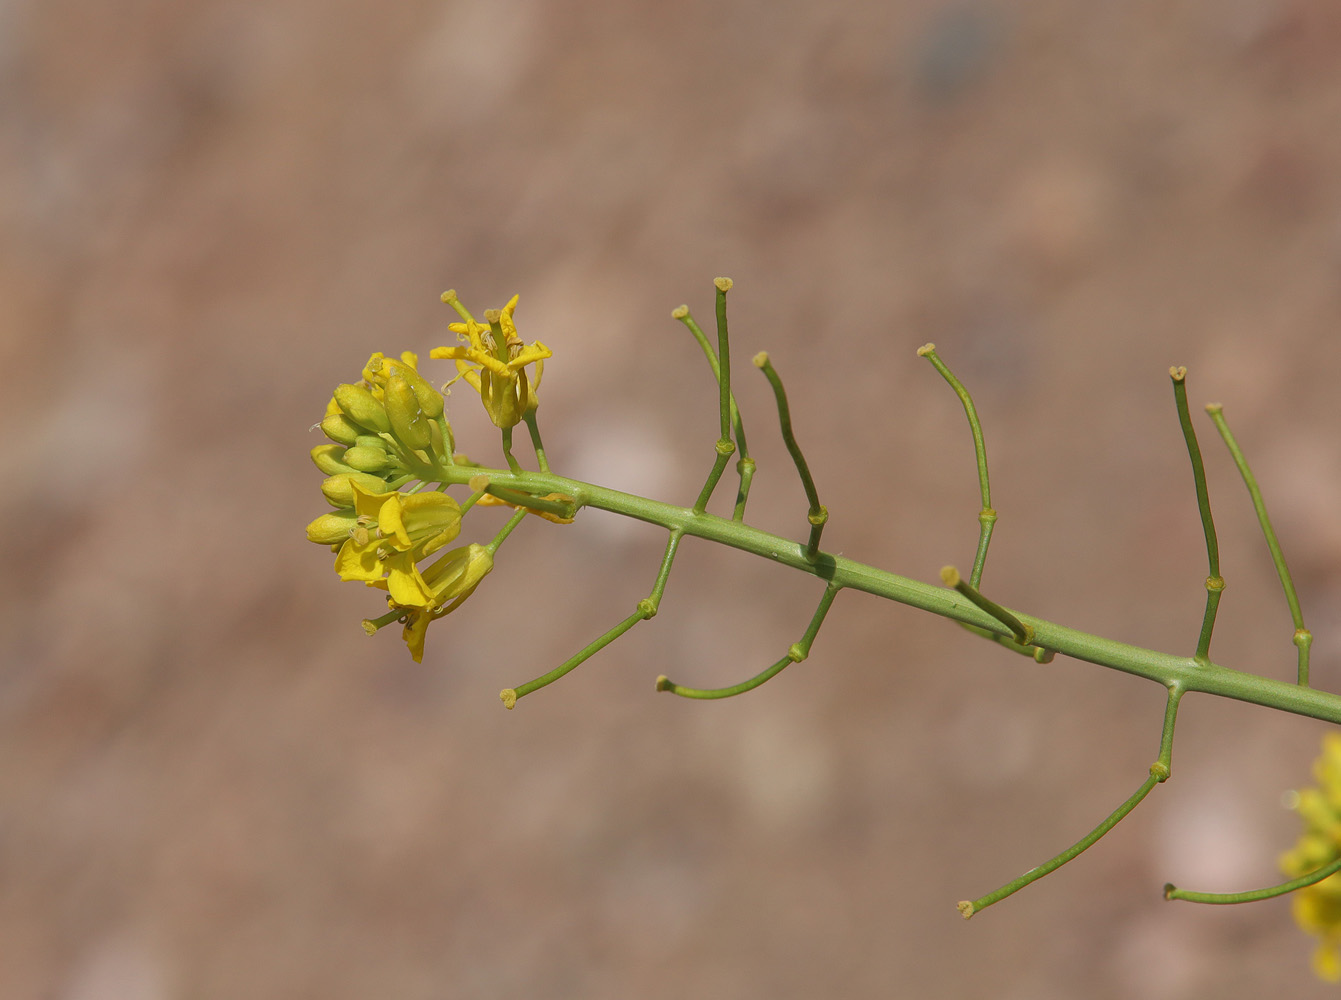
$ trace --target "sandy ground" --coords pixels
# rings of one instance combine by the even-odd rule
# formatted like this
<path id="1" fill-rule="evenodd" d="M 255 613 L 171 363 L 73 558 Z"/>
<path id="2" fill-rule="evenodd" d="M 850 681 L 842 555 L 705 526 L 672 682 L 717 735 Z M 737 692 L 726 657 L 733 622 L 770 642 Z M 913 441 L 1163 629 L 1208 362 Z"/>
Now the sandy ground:
<path id="1" fill-rule="evenodd" d="M 1221 401 L 1261 479 L 1315 633 L 1315 684 L 1341 688 L 1341 128 L 1341 8 L 1322 0 L 1096 3 L 494 2 L 368 4 L 4 0 L 0 5 L 0 360 L 8 374 L 0 729 L 0 996 L 49 1000 L 280 998 L 1154 998 L 1323 996 L 1286 901 L 1219 910 L 1162 902 L 1164 881 L 1224 891 L 1269 883 L 1298 826 L 1280 794 L 1305 782 L 1323 725 L 1199 697 L 1185 701 L 1172 779 L 1105 842 L 1069 867 L 966 924 L 953 907 L 1043 860 L 1087 830 L 1139 784 L 1158 746 L 1163 693 L 1150 683 L 1063 658 L 1040 668 L 927 616 L 855 594 L 841 597 L 809 660 L 742 700 L 698 705 L 653 692 L 658 673 L 709 686 L 754 674 L 801 634 L 816 583 L 740 553 L 687 544 L 659 614 L 569 677 L 505 713 L 495 692 L 544 671 L 626 614 L 652 583 L 663 538 L 593 511 L 570 527 L 524 524 L 471 604 L 432 632 L 420 667 L 392 635 L 363 636 L 376 596 L 337 580 L 301 528 L 324 507 L 307 453 L 326 398 L 370 353 L 449 343 L 444 287 L 480 310 L 521 292 L 521 332 L 553 347 L 540 412 L 556 471 L 677 502 L 693 498 L 713 456 L 715 391 L 697 350 L 669 314 L 682 301 L 710 317 L 714 275 L 730 274 L 741 402 L 760 464 L 751 518 L 772 531 L 801 535 L 805 503 L 777 434 L 766 385 L 743 360 L 766 347 L 787 380 L 798 428 L 831 515 L 830 548 L 923 580 L 973 557 L 978 499 L 964 413 L 915 348 L 931 339 L 974 391 L 986 428 L 999 523 L 985 582 L 999 602 L 1126 641 L 1190 653 L 1199 625 L 1206 562 L 1166 368 L 1187 364 L 1193 402 Z M 1291 624 L 1241 482 L 1201 420 L 1228 584 L 1213 652 L 1226 665 L 1292 677 Z M 497 462 L 496 441 L 462 388 L 449 400 L 461 447 Z"/>

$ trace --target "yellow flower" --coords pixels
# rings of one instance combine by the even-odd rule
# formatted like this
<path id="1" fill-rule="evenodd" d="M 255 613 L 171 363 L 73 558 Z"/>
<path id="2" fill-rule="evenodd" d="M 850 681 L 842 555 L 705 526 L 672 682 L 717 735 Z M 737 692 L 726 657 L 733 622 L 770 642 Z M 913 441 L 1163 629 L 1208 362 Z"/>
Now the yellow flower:
<path id="1" fill-rule="evenodd" d="M 1295 808 L 1305 823 L 1305 829 L 1296 845 L 1279 859 L 1280 866 L 1285 875 L 1296 878 L 1317 870 L 1341 857 L 1341 734 L 1329 733 L 1324 737 L 1323 752 L 1314 764 L 1313 771 L 1319 787 L 1301 790 L 1295 798 Z M 1341 873 L 1299 890 L 1294 894 L 1292 909 L 1296 924 L 1320 940 L 1311 962 L 1316 975 L 1329 982 L 1341 982 Z"/>
<path id="2" fill-rule="evenodd" d="M 492 422 L 501 429 L 514 426 L 528 413 L 538 406 L 537 391 L 543 371 L 543 361 L 553 355 L 540 341 L 525 346 L 518 333 L 513 318 L 518 299 L 515 294 L 502 310 L 486 310 L 484 325 L 475 320 L 457 299 L 454 290 L 442 295 L 444 303 L 452 304 L 464 322 L 450 324 L 450 328 L 464 343 L 460 346 L 434 348 L 429 355 L 434 359 L 455 359 L 458 375 L 478 391 Z M 535 364 L 534 378 L 527 375 L 526 367 Z"/>
<path id="3" fill-rule="evenodd" d="M 356 524 L 337 552 L 334 569 L 343 580 L 363 581 L 371 586 L 386 588 L 397 605 L 426 606 L 432 601 L 432 593 L 418 571 L 417 563 L 455 538 L 460 530 L 461 514 L 456 499 L 439 492 L 408 494 L 396 492 L 377 494 L 368 492 L 355 483 L 353 487 Z"/>
<path id="4" fill-rule="evenodd" d="M 430 623 L 452 612 L 471 595 L 484 577 L 491 571 L 493 564 L 492 554 L 486 546 L 471 544 L 450 551 L 423 572 L 422 579 L 431 592 L 431 599 L 427 606 L 405 608 L 403 637 L 415 662 L 422 662 L 426 632 Z M 397 607 L 393 597 L 392 606 Z"/>

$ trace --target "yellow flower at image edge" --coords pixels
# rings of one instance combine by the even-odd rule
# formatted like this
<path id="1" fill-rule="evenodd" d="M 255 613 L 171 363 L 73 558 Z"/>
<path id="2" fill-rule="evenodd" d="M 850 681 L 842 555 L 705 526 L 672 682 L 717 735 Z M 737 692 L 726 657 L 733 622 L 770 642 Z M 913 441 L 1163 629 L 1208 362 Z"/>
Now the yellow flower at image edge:
<path id="1" fill-rule="evenodd" d="M 1341 856 L 1341 734 L 1330 733 L 1324 738 L 1322 755 L 1314 762 L 1313 772 L 1319 787 L 1300 790 L 1295 800 L 1295 807 L 1306 827 L 1295 847 L 1280 857 L 1280 868 L 1289 877 L 1299 877 L 1319 869 Z M 1314 972 L 1328 982 L 1341 982 L 1341 873 L 1296 891 L 1292 903 L 1294 918 L 1300 927 L 1320 939 L 1312 960 Z"/>
<path id="2" fill-rule="evenodd" d="M 432 603 L 427 607 L 402 608 L 406 613 L 403 637 L 415 662 L 422 662 L 426 632 L 430 623 L 456 610 L 474 591 L 493 566 L 493 556 L 486 546 L 472 544 L 450 551 L 423 571 L 423 579 L 432 591 Z"/>

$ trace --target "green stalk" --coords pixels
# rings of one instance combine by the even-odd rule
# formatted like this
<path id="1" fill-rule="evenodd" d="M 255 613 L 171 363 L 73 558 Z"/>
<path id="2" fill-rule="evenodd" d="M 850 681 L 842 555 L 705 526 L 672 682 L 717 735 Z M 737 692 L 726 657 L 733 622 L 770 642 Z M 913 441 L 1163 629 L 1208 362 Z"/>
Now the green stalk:
<path id="1" fill-rule="evenodd" d="M 987 553 L 997 516 L 991 504 L 989 477 L 982 428 L 969 392 L 939 357 L 936 353 L 934 344 L 928 343 L 917 350 L 918 355 L 927 358 L 959 397 L 969 422 L 974 444 L 982 506 L 979 516 L 980 531 L 979 540 L 970 577 L 970 583 L 975 588 L 979 587 Z"/>
<path id="2" fill-rule="evenodd" d="M 1209 498 L 1203 460 L 1189 411 L 1185 382 L 1187 370 L 1184 366 L 1171 367 L 1169 372 L 1172 382 L 1177 411 L 1193 471 L 1196 494 L 1206 545 L 1208 561 L 1208 575 L 1205 581 L 1207 599 L 1195 657 L 1202 662 L 1209 661 L 1209 648 L 1218 608 L 1225 584 L 1220 573 L 1218 543 Z"/>
<path id="3" fill-rule="evenodd" d="M 723 688 L 711 689 L 696 689 L 677 684 L 664 675 L 657 678 L 656 690 L 675 694 L 682 697 L 703 700 L 721 699 L 738 695 L 757 688 L 792 663 L 797 663 L 806 659 L 815 638 L 840 588 L 831 583 L 826 589 L 803 637 L 789 648 L 788 653 L 762 672 L 743 682 Z"/>
<path id="4" fill-rule="evenodd" d="M 759 352 L 752 362 L 761 369 L 773 389 L 779 414 L 779 421 L 784 442 L 793 460 L 809 502 L 808 518 L 811 528 L 806 550 L 809 558 L 814 559 L 818 552 L 818 547 L 823 528 L 828 518 L 828 511 L 819 501 L 818 494 L 806 461 L 793 432 L 788 403 L 784 387 L 766 352 Z"/>
<path id="5" fill-rule="evenodd" d="M 447 484 L 464 484 L 474 475 L 485 474 L 493 484 L 540 495 L 556 492 L 573 497 L 577 509 L 588 505 L 743 551 L 820 578 L 839 587 L 871 594 L 1008 637 L 1012 630 L 957 592 L 824 552 L 814 561 L 807 559 L 804 545 L 734 520 L 550 474 L 459 466 L 444 471 Z M 1341 725 L 1341 696 L 1179 655 L 1152 650 L 1087 633 L 1013 610 L 1014 616 L 1033 630 L 1033 644 L 1074 658 L 1149 679 L 1167 688 L 1177 684 L 1187 692 L 1201 692 Z"/>
<path id="6" fill-rule="evenodd" d="M 1233 904 L 1258 901 L 1284 895 L 1317 883 L 1341 870 L 1341 858 L 1313 872 L 1281 884 L 1266 888 L 1235 893 L 1217 893 L 1201 892 L 1179 889 L 1171 883 L 1164 885 L 1164 898 L 1168 900 L 1181 900 L 1209 904 Z"/>
<path id="7" fill-rule="evenodd" d="M 1312 636 L 1305 625 L 1295 588 L 1276 535 L 1268 516 L 1262 495 L 1245 457 L 1227 426 L 1220 404 L 1208 404 L 1206 409 L 1232 456 L 1250 493 L 1253 505 L 1283 588 L 1293 621 L 1295 632 L 1292 640 L 1298 649 L 1297 684 L 1307 686 L 1309 682 L 1309 658 Z"/>

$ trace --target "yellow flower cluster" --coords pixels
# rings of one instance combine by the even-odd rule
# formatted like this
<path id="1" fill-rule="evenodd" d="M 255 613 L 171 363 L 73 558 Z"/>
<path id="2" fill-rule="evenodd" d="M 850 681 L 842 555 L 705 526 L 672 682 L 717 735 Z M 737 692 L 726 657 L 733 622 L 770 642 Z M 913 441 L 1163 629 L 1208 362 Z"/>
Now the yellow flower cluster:
<path id="1" fill-rule="evenodd" d="M 360 382 L 338 385 L 318 426 L 331 442 L 311 449 L 312 460 L 326 476 L 322 493 L 335 510 L 319 516 L 307 526 L 308 539 L 336 551 L 335 570 L 342 580 L 361 582 L 386 592 L 390 613 L 363 623 L 370 634 L 397 620 L 414 660 L 422 661 L 427 625 L 461 606 L 492 568 L 495 545 L 469 544 L 438 553 L 461 532 L 462 508 L 452 496 L 423 487 L 444 482 L 448 468 L 467 460 L 453 454 L 455 446 L 441 393 L 420 374 L 417 355 L 408 351 L 394 359 L 377 352 L 365 364 Z M 459 376 L 477 391 L 493 423 L 506 431 L 538 407 L 536 392 L 549 349 L 540 344 L 522 345 L 513 320 L 517 296 L 501 310 L 487 310 L 484 324 L 476 322 L 451 291 L 442 296 L 464 320 L 450 326 L 463 342 L 461 346 L 436 348 L 430 356 L 455 360 Z M 539 515 L 564 524 L 572 519 L 541 509 Z M 483 496 L 481 505 L 507 501 Z"/>
<path id="2" fill-rule="evenodd" d="M 1300 790 L 1294 806 L 1306 825 L 1297 844 L 1280 858 L 1280 867 L 1287 876 L 1299 877 L 1317 870 L 1341 857 L 1341 734 L 1329 733 L 1324 738 L 1323 751 L 1312 768 L 1319 787 Z M 1293 914 L 1299 926 L 1320 939 L 1313 956 L 1313 968 L 1318 977 L 1331 982 L 1341 982 L 1341 873 L 1296 891 L 1293 897 Z"/>
<path id="3" fill-rule="evenodd" d="M 443 396 L 418 373 L 417 356 L 407 351 L 396 360 L 375 352 L 364 369 L 362 382 L 337 386 L 319 427 L 334 442 L 311 449 L 314 463 L 329 476 L 322 484 L 323 494 L 336 511 L 316 517 L 307 527 L 307 537 L 336 551 L 335 570 L 342 580 L 359 581 L 388 592 L 389 618 L 404 623 L 403 635 L 414 659 L 421 662 L 427 625 L 461 605 L 492 567 L 492 554 L 486 547 L 474 544 L 452 549 L 424 568 L 418 564 L 439 551 L 460 533 L 461 511 L 457 500 L 439 491 L 400 492 L 399 487 L 414 479 L 430 483 L 451 460 L 452 434 L 445 416 Z M 372 633 L 385 622 L 371 621 L 364 624 Z"/>

